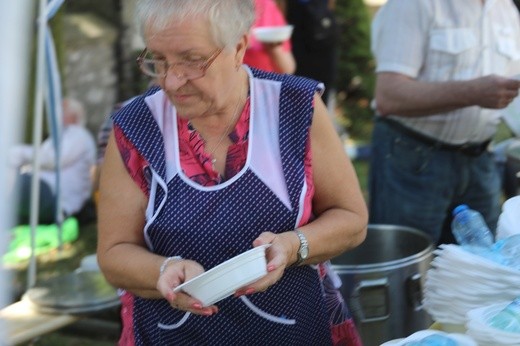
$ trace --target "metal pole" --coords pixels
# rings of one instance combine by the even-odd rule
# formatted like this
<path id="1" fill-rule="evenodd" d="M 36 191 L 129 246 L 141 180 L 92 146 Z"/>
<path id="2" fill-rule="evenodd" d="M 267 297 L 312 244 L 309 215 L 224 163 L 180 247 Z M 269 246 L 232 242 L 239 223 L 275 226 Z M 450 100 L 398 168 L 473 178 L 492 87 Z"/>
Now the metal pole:
<path id="1" fill-rule="evenodd" d="M 65 0 L 51 0 L 47 2 L 46 16 L 47 30 L 45 40 L 46 86 L 46 100 L 48 123 L 51 130 L 55 152 L 55 167 L 56 179 L 55 177 L 56 189 L 55 193 L 56 205 L 55 222 L 57 226 L 58 230 L 57 234 L 58 238 L 58 249 L 61 253 L 63 249 L 63 238 L 62 229 L 64 216 L 62 208 L 61 191 L 61 171 L 62 167 L 61 154 L 62 108 L 62 93 L 60 75 L 55 48 L 54 41 L 48 23 L 55 15 L 63 4 Z"/>
<path id="2" fill-rule="evenodd" d="M 18 0 L 16 1 L 0 1 L 0 27 L 2 47 L 10 54 L 4 54 L 0 66 L 0 117 L 0 166 L 0 216 L 0 257 L 4 254 L 9 243 L 8 239 L 9 235 L 8 231 L 14 224 L 15 207 L 6 192 L 13 189 L 14 171 L 8 169 L 6 165 L 8 152 L 10 147 L 21 140 L 21 134 L 26 113 L 27 95 L 28 87 L 30 47 L 32 34 L 33 12 L 33 0 Z M 11 293 L 12 287 L 10 277 L 7 272 L 0 268 L 0 308 L 10 304 L 12 298 Z M 6 340 L 7 336 L 1 334 L 6 330 L 0 326 L 0 340 Z"/>
<path id="3" fill-rule="evenodd" d="M 39 208 L 39 201 L 40 155 L 40 148 L 42 140 L 43 122 L 43 105 L 45 81 L 45 36 L 47 28 L 46 13 L 46 0 L 40 0 L 38 18 L 37 25 L 38 23 L 36 74 L 34 112 L 33 143 L 34 156 L 32 168 L 31 203 L 30 221 L 31 235 L 31 254 L 28 273 L 27 284 L 27 289 L 32 288 L 36 282 L 36 229 L 38 224 Z"/>

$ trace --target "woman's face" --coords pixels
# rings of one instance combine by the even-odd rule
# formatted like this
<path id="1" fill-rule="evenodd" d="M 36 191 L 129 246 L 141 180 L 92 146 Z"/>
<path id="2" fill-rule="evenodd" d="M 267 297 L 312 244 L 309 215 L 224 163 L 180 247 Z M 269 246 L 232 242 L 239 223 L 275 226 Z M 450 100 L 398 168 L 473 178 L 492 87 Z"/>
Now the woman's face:
<path id="1" fill-rule="evenodd" d="M 191 80 L 176 76 L 173 69 L 168 70 L 166 77 L 157 79 L 159 84 L 165 92 L 181 117 L 189 119 L 201 116 L 212 115 L 223 112 L 232 107 L 237 95 L 233 92 L 238 82 L 236 65 L 241 64 L 243 54 L 239 53 L 240 48 L 223 50 L 211 64 L 203 77 Z M 206 20 L 188 20 L 183 22 L 170 24 L 166 29 L 156 32 L 146 32 L 146 40 L 148 49 L 155 59 L 165 59 L 171 65 L 177 63 L 199 61 L 205 61 L 221 48 L 214 44 L 210 31 L 210 26 Z"/>

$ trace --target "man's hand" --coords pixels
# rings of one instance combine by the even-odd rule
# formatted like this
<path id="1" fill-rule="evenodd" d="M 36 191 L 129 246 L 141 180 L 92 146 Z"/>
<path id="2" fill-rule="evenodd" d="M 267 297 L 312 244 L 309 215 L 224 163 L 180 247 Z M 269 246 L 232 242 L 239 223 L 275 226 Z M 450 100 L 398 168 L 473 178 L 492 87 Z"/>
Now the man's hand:
<path id="1" fill-rule="evenodd" d="M 475 105 L 485 108 L 496 109 L 501 109 L 507 107 L 512 101 L 515 98 L 519 95 L 520 84 L 520 80 L 502 77 L 495 75 L 491 75 L 479 78 L 474 80 L 472 96 L 473 95 L 475 101 Z"/>

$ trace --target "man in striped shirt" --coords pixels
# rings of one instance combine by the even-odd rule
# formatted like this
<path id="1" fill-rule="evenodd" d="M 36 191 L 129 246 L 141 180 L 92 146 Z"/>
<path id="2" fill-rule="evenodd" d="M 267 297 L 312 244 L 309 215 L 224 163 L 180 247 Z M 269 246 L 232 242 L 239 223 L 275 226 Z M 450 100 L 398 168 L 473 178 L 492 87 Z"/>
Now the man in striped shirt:
<path id="1" fill-rule="evenodd" d="M 370 222 L 398 224 L 416 228 L 429 234 L 434 243 L 453 242 L 450 226 L 452 209 L 459 204 L 467 204 L 483 214 L 491 230 L 495 230 L 500 209 L 501 181 L 494 159 L 488 148 L 500 121 L 500 111 L 509 105 L 520 91 L 520 22 L 518 12 L 512 0 L 466 0 L 462 1 L 442 0 L 389 0 L 375 16 L 372 29 L 372 49 L 377 62 L 377 79 L 375 95 L 376 120 L 373 133 L 370 181 Z"/>

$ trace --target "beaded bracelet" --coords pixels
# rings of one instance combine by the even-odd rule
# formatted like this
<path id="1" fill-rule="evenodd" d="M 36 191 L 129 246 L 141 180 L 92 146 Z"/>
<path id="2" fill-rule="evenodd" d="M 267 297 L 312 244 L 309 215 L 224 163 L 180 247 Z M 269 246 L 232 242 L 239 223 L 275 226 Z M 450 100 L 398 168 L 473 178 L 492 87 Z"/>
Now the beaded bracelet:
<path id="1" fill-rule="evenodd" d="M 184 259 L 180 256 L 170 256 L 172 257 L 167 257 L 163 262 L 160 268 L 160 272 L 159 276 L 162 276 L 168 265 L 171 261 L 177 260 L 181 260 Z"/>

